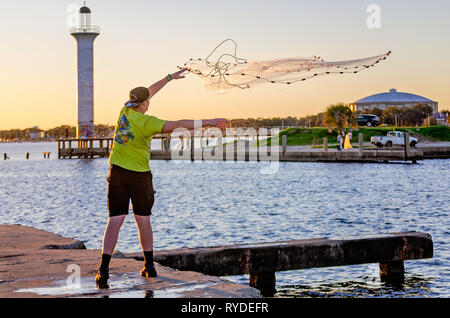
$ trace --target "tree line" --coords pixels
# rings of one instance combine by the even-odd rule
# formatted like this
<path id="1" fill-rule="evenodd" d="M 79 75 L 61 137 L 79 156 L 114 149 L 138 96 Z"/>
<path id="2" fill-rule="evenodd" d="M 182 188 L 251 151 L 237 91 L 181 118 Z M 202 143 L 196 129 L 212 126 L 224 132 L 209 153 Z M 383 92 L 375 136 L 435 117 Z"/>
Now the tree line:
<path id="1" fill-rule="evenodd" d="M 47 140 L 68 139 L 72 139 L 76 137 L 76 127 L 68 125 L 63 125 L 45 130 L 32 128 L 20 129 L 0 130 L 0 141 L 11 141 L 9 140 L 26 141 L 31 140 L 30 136 L 30 132 L 36 131 L 41 132 L 41 136 L 40 140 Z M 111 125 L 99 124 L 94 126 L 94 133 L 96 137 L 104 137 L 102 138 L 112 137 L 114 130 L 115 126 Z"/>
<path id="2" fill-rule="evenodd" d="M 434 113 L 431 107 L 425 104 L 418 104 L 412 107 L 403 108 L 395 107 L 389 107 L 384 110 L 378 108 L 374 108 L 363 112 L 359 111 L 353 112 L 349 105 L 341 103 L 337 103 L 327 107 L 325 112 L 321 112 L 315 115 L 310 115 L 303 117 L 282 117 L 264 118 L 232 119 L 231 122 L 232 127 L 288 127 L 292 126 L 309 127 L 345 127 L 356 126 L 356 120 L 358 116 L 363 113 L 368 114 L 373 114 L 378 116 L 381 124 L 394 125 L 396 120 L 398 126 L 417 126 L 425 124 L 428 125 L 428 117 L 429 119 L 429 125 L 436 125 L 436 119 L 430 116 Z M 450 113 L 450 110 L 443 110 L 442 113 Z"/>
<path id="3" fill-rule="evenodd" d="M 425 104 L 418 104 L 412 107 L 405 108 L 389 107 L 384 110 L 376 108 L 362 112 L 353 112 L 350 106 L 342 103 L 339 103 L 328 106 L 325 112 L 321 112 L 315 115 L 310 115 L 302 117 L 281 117 L 263 118 L 231 119 L 230 122 L 232 127 L 253 127 L 257 128 L 264 127 L 332 127 L 339 128 L 356 126 L 356 119 L 359 114 L 364 113 L 368 113 L 376 115 L 379 117 L 381 124 L 393 125 L 397 122 L 397 126 L 403 126 L 436 125 L 436 119 L 431 116 L 433 112 L 431 107 Z M 68 138 L 75 138 L 76 134 L 76 127 L 68 125 L 63 125 L 46 130 L 41 130 L 44 140 L 52 140 Z M 20 129 L 0 130 L 0 140 L 30 140 L 29 132 L 35 130 L 34 128 L 29 128 L 25 129 Z M 99 124 L 94 127 L 95 136 L 105 138 L 112 137 L 115 126 L 111 125 Z M 450 110 L 443 110 L 442 113 L 450 113 Z"/>
<path id="4" fill-rule="evenodd" d="M 374 108 L 369 110 L 353 112 L 349 105 L 339 103 L 327 107 L 324 124 L 328 127 L 334 127 L 340 129 L 347 127 L 353 127 L 357 126 L 356 120 L 359 114 L 372 114 L 377 116 L 380 120 L 380 124 L 403 126 L 437 125 L 437 120 L 433 117 L 433 110 L 431 106 L 424 104 L 418 104 L 412 107 L 387 107 L 384 111 L 378 108 Z M 443 110 L 442 113 L 448 113 L 448 110 Z"/>

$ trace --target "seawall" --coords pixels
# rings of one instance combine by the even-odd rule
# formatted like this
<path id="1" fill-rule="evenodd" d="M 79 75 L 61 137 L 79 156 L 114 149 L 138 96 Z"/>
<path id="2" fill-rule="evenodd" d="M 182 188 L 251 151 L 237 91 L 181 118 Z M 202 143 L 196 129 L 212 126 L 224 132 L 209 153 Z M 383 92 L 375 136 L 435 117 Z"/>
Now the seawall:
<path id="1" fill-rule="evenodd" d="M 101 250 L 86 249 L 84 243 L 74 239 L 60 236 L 56 234 L 21 225 L 0 225 L 0 298 L 45 297 L 105 297 L 170 298 L 184 297 L 195 298 L 221 298 L 260 297 L 259 290 L 247 286 L 233 283 L 227 280 L 190 271 L 178 271 L 155 263 L 158 274 L 156 278 L 141 278 L 138 273 L 143 263 L 134 259 L 125 258 L 122 253 L 115 253 L 111 261 L 109 289 L 99 290 L 95 287 L 94 279 L 100 260 Z"/>

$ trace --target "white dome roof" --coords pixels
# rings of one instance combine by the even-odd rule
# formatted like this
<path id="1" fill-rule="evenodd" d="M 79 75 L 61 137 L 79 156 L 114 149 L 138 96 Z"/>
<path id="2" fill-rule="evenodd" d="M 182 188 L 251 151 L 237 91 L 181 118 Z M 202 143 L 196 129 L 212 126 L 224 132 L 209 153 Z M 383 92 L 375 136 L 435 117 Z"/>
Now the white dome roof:
<path id="1" fill-rule="evenodd" d="M 356 104 L 365 103 L 369 104 L 370 103 L 414 103 L 429 102 L 433 102 L 433 101 L 424 97 L 417 95 L 403 92 L 399 92 L 395 89 L 391 89 L 390 92 L 386 93 L 375 94 L 359 100 L 354 103 Z"/>

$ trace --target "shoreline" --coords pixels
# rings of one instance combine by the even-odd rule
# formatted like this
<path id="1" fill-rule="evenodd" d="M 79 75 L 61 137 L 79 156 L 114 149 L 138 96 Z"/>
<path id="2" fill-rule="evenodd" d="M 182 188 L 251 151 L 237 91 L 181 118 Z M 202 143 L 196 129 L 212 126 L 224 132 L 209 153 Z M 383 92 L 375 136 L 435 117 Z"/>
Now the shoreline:
<path id="1" fill-rule="evenodd" d="M 404 154 L 405 150 L 404 147 L 378 148 L 364 141 L 364 154 L 357 154 L 359 150 L 358 144 L 353 143 L 353 149 L 348 149 L 338 152 L 333 143 L 328 144 L 325 150 L 323 144 L 296 146 L 292 146 L 288 145 L 263 149 L 259 147 L 255 147 L 245 141 L 241 141 L 234 145 L 225 145 L 223 151 L 223 160 L 254 161 L 258 157 L 259 162 L 259 153 L 267 158 L 261 161 L 269 160 L 282 161 L 315 162 L 319 161 L 326 162 L 368 162 L 403 161 L 406 159 Z M 188 160 L 222 160 L 213 155 L 213 151 L 214 147 L 201 148 L 195 148 L 194 154 L 188 149 L 184 150 L 174 149 L 167 150 L 156 147 L 151 150 L 151 160 L 171 160 L 175 159 Z M 48 148 L 46 151 L 35 149 L 23 149 L 19 152 L 12 149 L 4 149 L 1 151 L 5 160 L 29 159 L 44 158 L 46 153 L 48 154 L 48 159 L 58 159 L 73 158 L 78 159 L 79 155 L 74 152 L 81 150 L 74 148 L 72 154 L 60 153 L 69 149 L 60 150 L 56 149 L 52 149 L 51 156 Z M 414 148 L 410 149 L 411 153 L 410 160 L 446 159 L 450 159 L 450 142 L 427 142 L 425 143 L 420 143 Z M 0 143 L 0 145 L 10 145 L 15 144 L 24 146 L 36 144 L 42 144 L 45 142 L 27 142 L 25 143 Z M 269 152 L 274 150 L 278 148 L 279 154 L 272 157 Z M 268 157 L 264 155 L 267 150 Z M 51 141 L 46 143 L 53 144 Z M 93 149 L 98 152 L 97 148 Z"/>

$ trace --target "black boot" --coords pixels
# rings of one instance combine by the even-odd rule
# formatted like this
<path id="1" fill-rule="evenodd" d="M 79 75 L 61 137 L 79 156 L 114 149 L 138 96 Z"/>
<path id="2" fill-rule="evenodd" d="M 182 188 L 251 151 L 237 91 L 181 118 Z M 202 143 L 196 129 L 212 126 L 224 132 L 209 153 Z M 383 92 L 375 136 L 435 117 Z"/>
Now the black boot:
<path id="1" fill-rule="evenodd" d="M 140 275 L 147 278 L 152 277 L 156 277 L 157 275 L 157 273 L 154 265 L 145 265 L 140 271 Z"/>
<path id="2" fill-rule="evenodd" d="M 95 283 L 96 281 L 97 288 L 101 289 L 105 289 L 109 288 L 108 282 L 109 276 L 109 268 L 104 268 L 100 267 L 97 272 L 97 274 L 95 278 Z"/>

